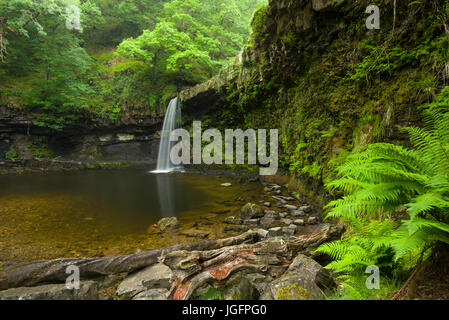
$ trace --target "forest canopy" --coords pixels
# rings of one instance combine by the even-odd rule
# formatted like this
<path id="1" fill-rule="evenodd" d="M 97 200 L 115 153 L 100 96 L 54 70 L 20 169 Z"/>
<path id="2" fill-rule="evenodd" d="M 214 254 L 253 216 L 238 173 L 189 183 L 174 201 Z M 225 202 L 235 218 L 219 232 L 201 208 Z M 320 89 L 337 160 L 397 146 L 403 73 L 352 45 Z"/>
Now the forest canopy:
<path id="1" fill-rule="evenodd" d="M 129 110 L 137 109 L 155 113 L 164 107 L 168 100 L 174 96 L 180 88 L 196 84 L 209 78 L 240 52 L 250 31 L 249 25 L 253 12 L 267 1 L 261 0 L 172 0 L 168 1 L 152 0 L 7 0 L 0 2 L 0 104 L 14 107 L 24 107 L 35 116 L 35 124 L 59 130 L 82 116 L 87 111 L 107 116 L 113 120 Z"/>

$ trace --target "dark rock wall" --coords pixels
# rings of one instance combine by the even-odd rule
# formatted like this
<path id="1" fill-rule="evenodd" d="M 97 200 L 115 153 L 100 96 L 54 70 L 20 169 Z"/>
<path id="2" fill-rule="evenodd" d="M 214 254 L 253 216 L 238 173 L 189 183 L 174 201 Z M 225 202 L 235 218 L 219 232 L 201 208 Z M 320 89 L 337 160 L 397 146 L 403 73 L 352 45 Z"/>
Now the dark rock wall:
<path id="1" fill-rule="evenodd" d="M 77 160 L 112 161 L 143 161 L 151 163 L 156 163 L 159 144 L 158 131 L 162 128 L 163 117 L 156 118 L 137 114 L 113 122 L 107 119 L 93 118 L 87 118 L 61 131 L 53 131 L 33 125 L 33 120 L 27 113 L 4 107 L 0 107 L 0 160 L 4 159 L 7 151 L 15 151 L 20 159 L 30 159 L 36 156 L 42 149 L 50 151 L 53 157 L 59 157 L 63 159 Z"/>

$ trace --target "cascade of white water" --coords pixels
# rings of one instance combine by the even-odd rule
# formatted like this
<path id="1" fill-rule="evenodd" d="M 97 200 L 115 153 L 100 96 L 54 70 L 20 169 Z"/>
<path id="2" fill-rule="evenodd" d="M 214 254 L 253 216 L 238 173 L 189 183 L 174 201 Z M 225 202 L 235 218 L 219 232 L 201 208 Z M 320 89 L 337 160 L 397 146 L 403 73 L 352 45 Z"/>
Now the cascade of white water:
<path id="1" fill-rule="evenodd" d="M 180 106 L 178 98 L 175 98 L 170 101 L 165 117 L 162 131 L 161 136 L 156 173 L 172 172 L 178 169 L 171 161 L 170 156 L 171 149 L 175 142 L 170 142 L 170 135 L 173 130 L 177 129 L 180 123 L 181 119 L 181 113 Z"/>

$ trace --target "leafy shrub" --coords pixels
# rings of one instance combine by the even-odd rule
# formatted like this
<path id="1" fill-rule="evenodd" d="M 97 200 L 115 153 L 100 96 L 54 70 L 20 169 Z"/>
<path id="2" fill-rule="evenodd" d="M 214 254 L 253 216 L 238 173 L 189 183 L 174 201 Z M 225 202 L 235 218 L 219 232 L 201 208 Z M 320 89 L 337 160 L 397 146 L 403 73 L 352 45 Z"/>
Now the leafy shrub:
<path id="1" fill-rule="evenodd" d="M 19 159 L 19 156 L 17 152 L 13 150 L 9 150 L 11 151 L 6 152 L 5 157 L 6 159 L 15 160 Z"/>

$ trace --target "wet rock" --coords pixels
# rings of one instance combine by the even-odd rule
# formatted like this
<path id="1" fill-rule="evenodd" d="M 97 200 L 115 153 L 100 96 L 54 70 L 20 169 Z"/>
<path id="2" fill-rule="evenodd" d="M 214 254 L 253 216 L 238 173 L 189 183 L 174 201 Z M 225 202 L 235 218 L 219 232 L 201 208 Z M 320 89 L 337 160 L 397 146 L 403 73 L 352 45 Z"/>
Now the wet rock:
<path id="1" fill-rule="evenodd" d="M 230 183 L 224 183 L 219 186 L 227 188 L 232 187 L 232 184 Z"/>
<path id="2" fill-rule="evenodd" d="M 245 232 L 249 230 L 248 226 L 238 225 L 231 225 L 233 226 L 228 226 L 224 228 L 224 231 L 227 232 Z"/>
<path id="3" fill-rule="evenodd" d="M 290 219 L 283 218 L 282 220 L 281 218 L 281 223 L 288 225 L 290 225 L 294 222 Z"/>
<path id="4" fill-rule="evenodd" d="M 282 218 L 284 218 L 288 216 L 288 213 L 286 212 L 281 212 L 283 213 L 279 213 L 279 217 Z"/>
<path id="5" fill-rule="evenodd" d="M 254 229 L 252 230 L 256 231 L 260 239 L 265 239 L 268 235 L 269 231 L 268 230 L 260 229 Z"/>
<path id="6" fill-rule="evenodd" d="M 293 222 L 294 224 L 299 226 L 303 226 L 305 225 L 305 221 L 302 219 L 298 219 Z"/>
<path id="7" fill-rule="evenodd" d="M 310 213 L 312 211 L 312 207 L 307 205 L 306 206 L 302 206 L 298 209 L 306 213 Z"/>
<path id="8" fill-rule="evenodd" d="M 280 218 L 279 213 L 280 212 L 272 211 L 266 211 L 266 213 L 264 217 L 266 217 L 274 219 L 278 219 Z"/>
<path id="9" fill-rule="evenodd" d="M 280 227 L 274 227 L 276 228 L 271 228 L 267 231 L 269 231 L 268 235 L 269 237 L 273 237 L 282 236 L 283 232 L 282 233 L 282 228 Z"/>
<path id="10" fill-rule="evenodd" d="M 305 212 L 301 210 L 295 210 L 291 212 L 291 216 L 294 217 L 301 217 L 305 216 Z"/>
<path id="11" fill-rule="evenodd" d="M 319 222 L 317 217 L 309 217 L 308 221 L 307 222 L 307 223 L 312 225 L 320 223 Z"/>
<path id="12" fill-rule="evenodd" d="M 23 287 L 0 291 L 0 300 L 99 300 L 98 291 L 98 284 L 93 281 L 87 281 L 85 282 L 80 282 L 80 289 L 68 289 L 66 284 L 54 284 L 31 287 Z"/>
<path id="13" fill-rule="evenodd" d="M 140 301 L 144 300 L 148 301 L 155 300 L 167 300 L 169 295 L 169 290 L 165 289 L 152 289 L 140 293 L 135 296 L 132 300 L 140 300 Z"/>
<path id="14" fill-rule="evenodd" d="M 158 221 L 157 226 L 161 231 L 164 231 L 169 228 L 172 227 L 176 226 L 179 222 L 177 218 L 175 217 L 171 217 L 167 218 L 164 218 Z"/>
<path id="15" fill-rule="evenodd" d="M 198 238 L 204 239 L 208 237 L 210 235 L 207 233 L 185 233 L 183 234 L 187 236 L 187 237 Z"/>
<path id="16" fill-rule="evenodd" d="M 237 225 L 241 225 L 243 224 L 243 220 L 241 219 L 239 219 L 233 216 L 229 216 L 231 217 L 226 218 L 224 222 L 227 224 Z"/>
<path id="17" fill-rule="evenodd" d="M 253 226 L 258 225 L 260 221 L 260 219 L 247 219 L 249 220 L 244 220 L 244 225 Z"/>
<path id="18" fill-rule="evenodd" d="M 241 210 L 241 218 L 245 220 L 245 219 L 249 219 L 260 218 L 264 216 L 264 211 L 261 207 L 257 205 L 252 203 L 247 203 Z"/>
<path id="19" fill-rule="evenodd" d="M 271 203 L 269 202 L 264 202 L 264 206 L 269 207 L 271 207 Z"/>
<path id="20" fill-rule="evenodd" d="M 290 211 L 294 211 L 298 209 L 298 207 L 293 205 L 287 205 L 289 204 L 285 205 L 284 204 L 284 208 L 285 208 Z"/>
<path id="21" fill-rule="evenodd" d="M 293 225 L 293 224 L 286 227 L 282 228 L 282 232 L 286 235 L 290 236 L 294 236 L 296 232 L 296 225 Z"/>
<path id="22" fill-rule="evenodd" d="M 277 204 L 282 206 L 280 207 L 286 206 L 284 205 L 288 204 L 288 202 L 280 197 L 276 196 L 272 196 L 272 198 L 273 198 L 279 202 Z"/>
<path id="23" fill-rule="evenodd" d="M 264 228 L 269 228 L 275 221 L 275 219 L 268 215 L 266 215 L 262 218 L 261 218 L 260 222 L 261 226 L 266 227 Z"/>
<path id="24" fill-rule="evenodd" d="M 171 282 L 173 275 L 173 273 L 170 268 L 163 264 L 157 264 L 152 266 L 148 267 L 141 271 L 132 274 L 127 277 L 122 281 L 117 289 L 116 294 L 122 299 L 129 299 L 134 297 L 138 294 L 142 292 L 147 291 L 151 289 L 171 289 Z"/>

